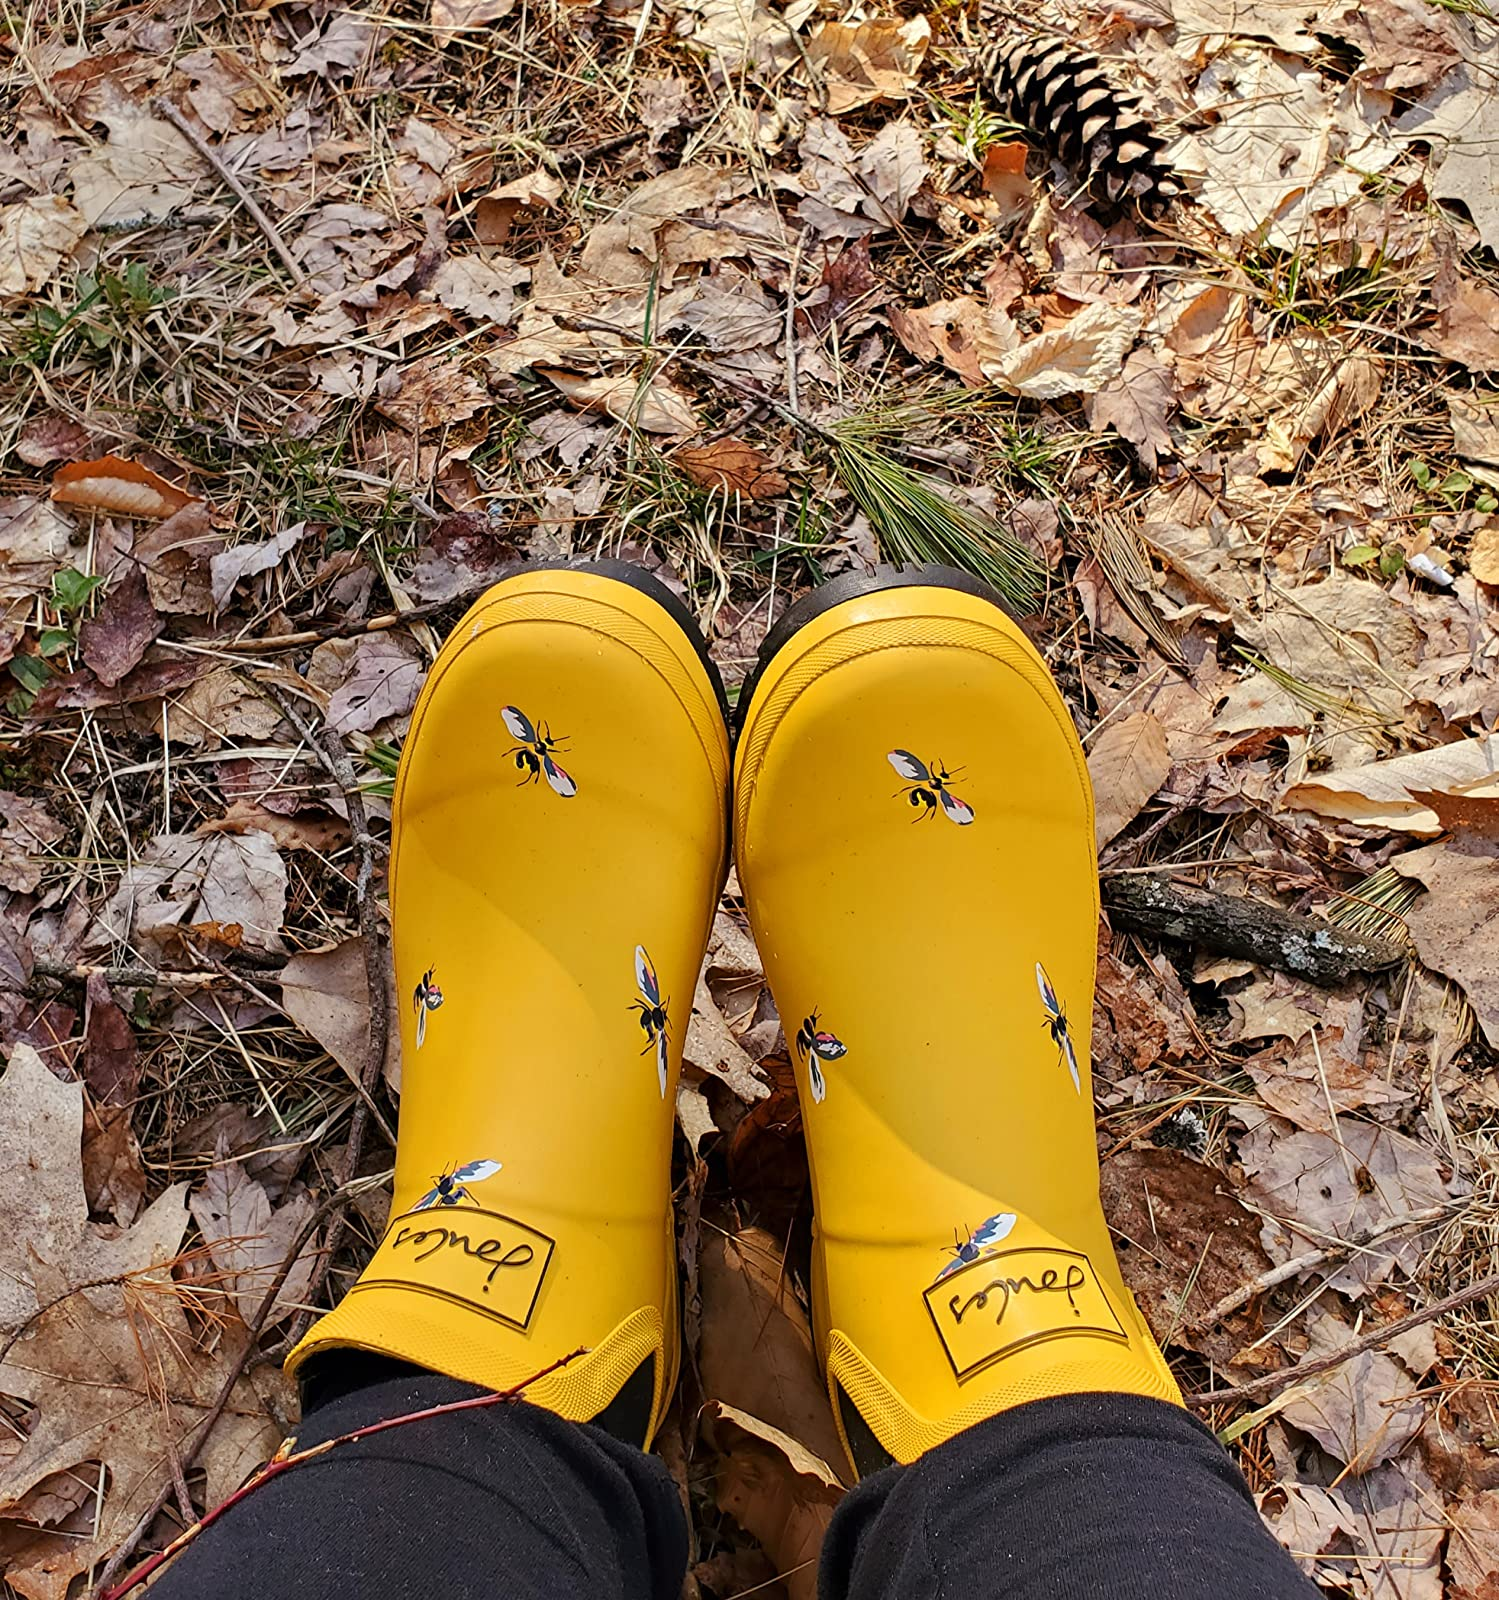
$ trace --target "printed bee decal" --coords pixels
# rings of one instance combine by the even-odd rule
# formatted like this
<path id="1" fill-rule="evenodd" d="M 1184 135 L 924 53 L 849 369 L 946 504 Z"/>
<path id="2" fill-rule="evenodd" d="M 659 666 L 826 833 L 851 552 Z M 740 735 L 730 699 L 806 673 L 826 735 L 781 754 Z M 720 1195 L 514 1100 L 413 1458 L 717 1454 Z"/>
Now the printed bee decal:
<path id="1" fill-rule="evenodd" d="M 647 1042 L 640 1053 L 655 1052 L 660 1092 L 664 1100 L 666 1094 L 669 1056 L 668 1013 L 669 1002 L 662 999 L 657 975 L 644 948 L 637 945 L 634 955 L 635 980 L 641 997 L 630 1003 L 637 1014 Z"/>
<path id="2" fill-rule="evenodd" d="M 934 1282 L 940 1282 L 950 1275 L 979 1260 L 984 1253 L 994 1248 L 1006 1238 L 1015 1226 L 1018 1217 L 1011 1213 L 999 1213 L 987 1219 L 963 1241 L 959 1241 L 955 1232 L 955 1243 L 951 1250 L 954 1259 L 945 1265 Z"/>
<path id="3" fill-rule="evenodd" d="M 546 721 L 535 725 L 516 706 L 502 707 L 501 716 L 509 733 L 518 743 L 509 753 L 518 769 L 524 774 L 520 781 L 522 786 L 537 782 L 542 775 L 555 793 L 564 798 L 571 798 L 577 794 L 577 784 L 553 758 L 552 751 L 562 747 L 562 737 L 552 735 Z"/>
<path id="4" fill-rule="evenodd" d="M 1035 969 L 1038 988 L 1046 1015 L 1044 1024 L 1049 1030 L 1053 1041 L 1059 1048 L 1061 1061 L 1068 1067 L 1076 1092 L 1081 1093 L 1080 1073 L 1075 1048 L 1070 1035 L 1065 1009 L 1059 1000 L 1042 965 L 1038 962 Z"/>
<path id="5" fill-rule="evenodd" d="M 490 1160 L 474 1160 L 454 1168 L 450 1171 L 434 1178 L 434 1186 L 410 1209 L 418 1211 L 440 1206 L 455 1206 L 464 1201 L 476 1203 L 465 1185 L 485 1180 L 499 1172 L 503 1164 Z"/>
<path id="6" fill-rule="evenodd" d="M 818 1012 L 814 1011 L 803 1021 L 793 1041 L 799 1057 L 808 1067 L 810 1084 L 814 1103 L 822 1103 L 826 1094 L 826 1082 L 820 1068 L 819 1059 L 829 1062 L 840 1059 L 847 1054 L 847 1046 L 833 1034 L 818 1029 Z"/>
<path id="7" fill-rule="evenodd" d="M 425 1039 L 428 1014 L 440 1008 L 444 1001 L 443 993 L 434 980 L 435 968 L 429 967 L 422 975 L 413 992 L 413 1007 L 416 1014 L 416 1047 L 421 1048 Z"/>
<path id="8" fill-rule="evenodd" d="M 936 814 L 939 804 L 944 814 L 956 825 L 967 826 L 975 820 L 974 810 L 950 791 L 948 785 L 956 774 L 948 772 L 940 761 L 928 765 L 908 751 L 898 749 L 889 753 L 887 759 L 907 785 L 902 791 L 911 806 L 919 811 L 914 821 L 926 820 Z"/>

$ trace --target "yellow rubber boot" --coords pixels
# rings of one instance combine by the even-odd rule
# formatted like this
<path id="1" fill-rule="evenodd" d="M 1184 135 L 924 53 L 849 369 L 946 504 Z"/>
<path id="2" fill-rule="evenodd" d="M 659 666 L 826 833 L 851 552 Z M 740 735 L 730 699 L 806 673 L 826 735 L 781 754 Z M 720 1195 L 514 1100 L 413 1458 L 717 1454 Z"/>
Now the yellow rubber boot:
<path id="1" fill-rule="evenodd" d="M 933 567 L 886 580 L 837 579 L 794 607 L 763 650 L 736 753 L 736 857 L 752 926 L 796 1061 L 815 1205 L 814 1326 L 834 1405 L 855 1470 L 915 1457 L 968 1426 L 1021 1402 L 1080 1391 L 1122 1391 L 1179 1402 L 1177 1387 L 1121 1279 L 1100 1205 L 1089 1062 L 1098 903 L 1091 786 L 1070 717 L 1041 658 L 985 586 L 960 573 Z"/>
<path id="2" fill-rule="evenodd" d="M 289 1369 L 340 1346 L 382 1353 L 493 1389 L 509 1388 L 581 1346 L 590 1352 L 526 1390 L 527 1399 L 577 1421 L 594 1418 L 628 1386 L 624 1434 L 648 1444 L 673 1389 L 679 1348 L 669 1171 L 676 1081 L 694 987 L 726 868 L 729 749 L 720 687 L 690 616 L 663 587 L 633 566 L 605 564 L 524 571 L 491 588 L 451 633 L 426 683 L 403 750 L 392 813 L 391 896 L 396 996 L 402 1032 L 403 1078 L 393 1206 L 387 1231 L 363 1276 L 290 1354 Z"/>

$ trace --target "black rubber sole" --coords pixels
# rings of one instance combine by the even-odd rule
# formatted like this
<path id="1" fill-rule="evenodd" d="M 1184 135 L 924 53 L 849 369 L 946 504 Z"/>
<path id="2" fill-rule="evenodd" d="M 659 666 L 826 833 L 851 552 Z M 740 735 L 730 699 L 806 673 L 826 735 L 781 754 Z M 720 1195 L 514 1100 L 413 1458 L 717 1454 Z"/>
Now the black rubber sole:
<path id="1" fill-rule="evenodd" d="M 622 583 L 655 601 L 687 637 L 708 676 L 726 727 L 731 727 L 731 715 L 726 693 L 718 667 L 711 657 L 706 640 L 696 620 L 682 601 L 661 582 L 643 568 L 631 563 L 609 558 L 594 559 L 562 559 L 527 562 L 510 575 L 543 570 L 575 570 L 593 573 Z"/>
<path id="2" fill-rule="evenodd" d="M 742 685 L 737 699 L 737 722 L 742 728 L 762 676 L 778 654 L 804 626 L 840 604 L 888 589 L 908 587 L 936 587 L 953 589 L 991 603 L 1018 622 L 998 592 L 984 581 L 960 569 L 930 563 L 871 575 L 845 573 L 815 588 L 798 600 L 772 628 L 759 650 L 755 666 Z"/>

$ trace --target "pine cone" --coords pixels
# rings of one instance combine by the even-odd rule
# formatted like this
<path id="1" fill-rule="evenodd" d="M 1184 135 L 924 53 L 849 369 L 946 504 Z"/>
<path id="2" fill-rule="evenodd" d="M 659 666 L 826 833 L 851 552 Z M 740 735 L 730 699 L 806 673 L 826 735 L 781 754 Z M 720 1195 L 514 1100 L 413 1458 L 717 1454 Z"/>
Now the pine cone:
<path id="1" fill-rule="evenodd" d="M 1133 200 L 1144 210 L 1156 209 L 1185 191 L 1160 158 L 1166 141 L 1152 129 L 1137 96 L 1112 84 L 1097 58 L 1060 40 L 1020 39 L 996 44 L 980 59 L 979 74 L 1006 112 L 1031 127 L 1069 167 L 1082 168 L 1089 183 L 1096 179 L 1110 203 Z"/>

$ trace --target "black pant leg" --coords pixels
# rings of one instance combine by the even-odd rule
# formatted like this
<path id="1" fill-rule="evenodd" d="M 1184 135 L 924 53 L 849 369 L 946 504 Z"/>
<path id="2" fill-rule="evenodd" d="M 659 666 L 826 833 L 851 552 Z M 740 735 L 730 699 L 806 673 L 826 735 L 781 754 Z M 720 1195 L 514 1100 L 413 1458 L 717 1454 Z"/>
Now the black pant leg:
<path id="1" fill-rule="evenodd" d="M 162 1600 L 299 1600 L 496 1600 L 678 1600 L 687 1561 L 687 1528 L 676 1490 L 662 1462 L 592 1426 L 576 1424 L 524 1403 L 505 1403 L 404 1425 L 328 1452 L 257 1489 L 183 1551 L 150 1592 Z M 336 1371 L 320 1374 L 326 1401 L 315 1403 L 297 1436 L 299 1449 L 380 1420 L 484 1392 L 450 1378 L 385 1364 L 386 1376 L 340 1392 Z"/>
<path id="2" fill-rule="evenodd" d="M 1215 1600 L 1315 1600 L 1317 1591 L 1263 1525 L 1242 1477 L 1208 1430 L 1182 1409 L 1126 1394 L 1083 1394 L 1035 1402 L 1001 1414 L 956 1436 L 909 1467 L 892 1467 L 866 1478 L 838 1507 L 825 1544 L 820 1577 L 820 1600 Z"/>

